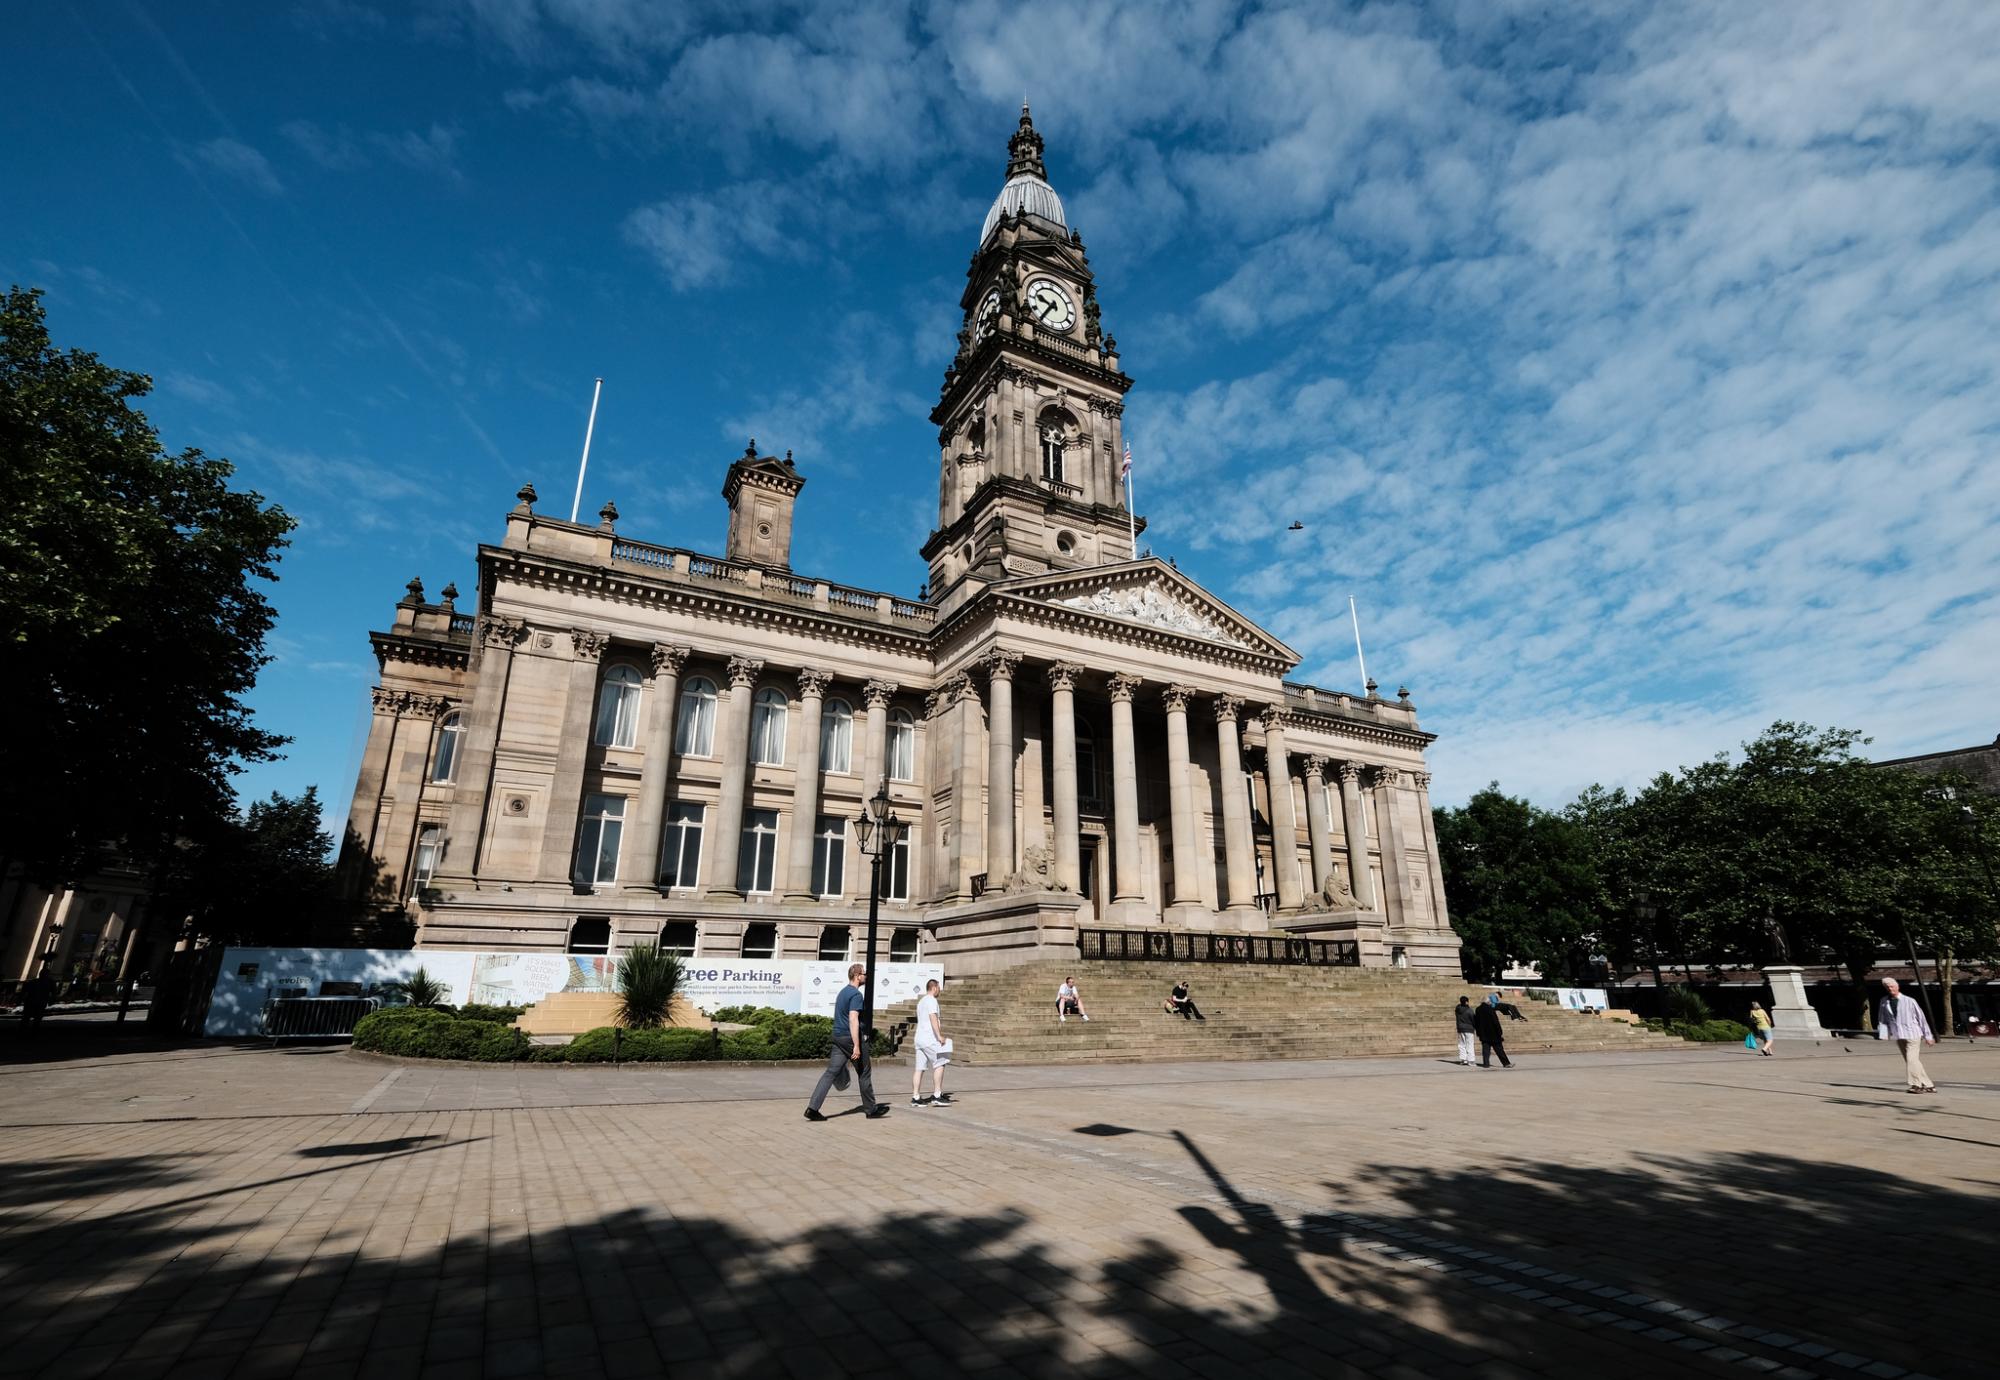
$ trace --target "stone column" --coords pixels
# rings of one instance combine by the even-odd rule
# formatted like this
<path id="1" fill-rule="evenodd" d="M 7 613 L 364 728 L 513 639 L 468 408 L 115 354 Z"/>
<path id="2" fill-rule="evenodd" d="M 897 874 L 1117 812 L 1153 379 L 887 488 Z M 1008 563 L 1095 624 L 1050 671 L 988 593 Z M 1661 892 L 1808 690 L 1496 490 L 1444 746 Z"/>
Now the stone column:
<path id="1" fill-rule="evenodd" d="M 1281 708 L 1269 707 L 1261 717 L 1265 741 L 1266 772 L 1270 795 L 1273 842 L 1273 862 L 1279 910 L 1295 913 L 1303 905 L 1303 894 L 1297 862 L 1297 822 Z"/>
<path id="2" fill-rule="evenodd" d="M 1256 913 L 1254 847 L 1240 754 L 1238 718 L 1243 703 L 1239 698 L 1223 695 L 1213 701 L 1217 730 L 1221 803 L 1223 816 L 1227 889 L 1226 910 L 1240 922 Z"/>
<path id="3" fill-rule="evenodd" d="M 574 855 L 586 758 L 589 751 L 601 660 L 608 639 L 602 634 L 575 627 L 569 631 L 573 657 L 565 691 L 563 719 L 558 740 L 556 766 L 550 790 L 538 878 L 547 881 L 568 880 L 574 875 Z"/>
<path id="4" fill-rule="evenodd" d="M 346 828 L 364 855 L 371 854 L 397 725 L 399 693 L 382 687 L 375 687 L 371 690 L 373 714 Z M 346 855 L 346 840 L 343 840 L 343 863 Z"/>
<path id="5" fill-rule="evenodd" d="M 801 712 L 800 739 L 794 756 L 795 772 L 789 875 L 785 890 L 788 899 L 809 900 L 816 895 L 811 882 L 820 784 L 820 741 L 825 689 L 832 679 L 831 673 L 812 669 L 798 671 Z"/>
<path id="6" fill-rule="evenodd" d="M 940 689 L 940 703 L 952 733 L 948 748 L 953 784 L 953 827 L 948 849 L 951 881 L 948 896 L 970 896 L 970 878 L 985 867 L 979 804 L 981 713 L 976 681 L 963 671 L 947 679 Z"/>
<path id="7" fill-rule="evenodd" d="M 1012 695 L 1014 670 L 1021 658 L 1019 653 L 995 649 L 980 661 L 989 678 L 987 821 L 986 869 L 989 888 L 1003 888 L 1016 871 L 1015 844 L 1015 736 Z"/>
<path id="8" fill-rule="evenodd" d="M 1321 756 L 1310 756 L 1304 759 L 1309 834 L 1315 893 L 1323 892 L 1332 868 L 1325 775 L 1329 760 Z"/>
<path id="9" fill-rule="evenodd" d="M 862 692 L 867 711 L 863 747 L 864 754 L 863 783 L 864 800 L 872 799 L 887 780 L 887 714 L 890 701 L 899 688 L 896 683 L 878 679 L 868 681 L 863 685 Z"/>
<path id="10" fill-rule="evenodd" d="M 481 621 L 482 651 L 477 664 L 473 698 L 461 745 L 464 755 L 455 768 L 454 800 L 446 836 L 445 864 L 454 875 L 469 877 L 477 874 L 498 735 L 508 687 L 513 649 L 527 631 L 521 620 L 489 615 Z"/>
<path id="11" fill-rule="evenodd" d="M 1343 811 L 1343 829 L 1349 866 L 1350 887 L 1361 909 L 1371 911 L 1377 909 L 1371 874 L 1368 865 L 1368 852 L 1364 819 L 1360 794 L 1360 765 L 1344 760 L 1334 767 L 1340 783 Z"/>
<path id="12" fill-rule="evenodd" d="M 653 676 L 640 789 L 635 816 L 626 823 L 621 851 L 621 886 L 633 890 L 657 890 L 666 802 L 670 782 L 677 718 L 679 677 L 690 651 L 687 647 L 655 643 L 651 649 Z"/>
<path id="13" fill-rule="evenodd" d="M 1107 679 L 1112 711 L 1114 861 L 1115 871 L 1113 904 L 1138 906 L 1144 901 L 1140 863 L 1136 750 L 1132 705 L 1134 693 L 1143 682 L 1137 677 L 1116 672 Z"/>
<path id="14" fill-rule="evenodd" d="M 740 657 L 731 657 L 726 667 L 731 689 L 718 726 L 717 749 L 721 778 L 713 841 L 705 840 L 707 858 L 707 891 L 717 894 L 738 894 L 736 876 L 745 801 L 752 766 L 749 739 L 754 684 L 763 667 L 763 661 Z"/>
<path id="15" fill-rule="evenodd" d="M 1402 773 L 1391 766 L 1378 766 L 1374 775 L 1374 791 L 1376 795 L 1376 830 L 1382 850 L 1382 910 L 1391 924 L 1410 924 L 1410 855 L 1402 843 Z"/>
<path id="16" fill-rule="evenodd" d="M 1427 855 L 1426 866 L 1431 892 L 1431 923 L 1433 928 L 1444 929 L 1448 924 L 1446 897 L 1441 868 L 1441 858 L 1428 791 L 1431 775 L 1426 772 L 1413 773 L 1422 823 L 1422 834 Z"/>
<path id="17" fill-rule="evenodd" d="M 1175 683 L 1164 690 L 1161 699 L 1166 716 L 1168 749 L 1168 782 L 1174 867 L 1173 903 L 1177 906 L 1202 907 L 1200 870 L 1212 864 L 1209 854 L 1199 844 L 1190 762 L 1190 745 L 1187 724 L 1187 701 L 1197 693 L 1194 687 Z"/>
<path id="18" fill-rule="evenodd" d="M 1080 892 L 1080 833 L 1074 703 L 1074 685 L 1083 668 L 1071 663 L 1055 663 L 1046 671 L 1052 689 L 1051 730 L 1055 868 L 1058 881 L 1074 894 Z"/>
<path id="19" fill-rule="evenodd" d="M 391 799 L 389 815 L 376 842 L 382 877 L 392 880 L 392 894 L 400 898 L 411 894 L 411 870 L 418 827 L 418 808 L 428 777 L 439 721 L 450 705 L 438 696 L 411 693 L 400 696 L 395 739 L 391 752 L 391 768 L 384 793 Z"/>

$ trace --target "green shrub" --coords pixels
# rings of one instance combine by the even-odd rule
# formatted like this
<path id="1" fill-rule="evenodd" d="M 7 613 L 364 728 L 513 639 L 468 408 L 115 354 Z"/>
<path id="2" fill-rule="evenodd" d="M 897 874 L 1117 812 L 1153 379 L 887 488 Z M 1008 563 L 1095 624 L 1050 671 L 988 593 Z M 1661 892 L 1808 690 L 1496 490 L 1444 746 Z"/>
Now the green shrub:
<path id="1" fill-rule="evenodd" d="M 490 1021 L 503 1024 L 510 1024 L 528 1009 L 524 1006 L 498 1006 L 475 1003 L 468 1003 L 458 1008 L 457 1015 L 463 1019 Z"/>
<path id="2" fill-rule="evenodd" d="M 664 1026 L 669 1018 L 673 999 L 681 987 L 684 969 L 680 957 L 651 943 L 643 943 L 633 947 L 617 964 L 616 983 L 619 1000 L 617 1019 L 630 1030 L 656 1029 Z"/>
<path id="3" fill-rule="evenodd" d="M 1677 985 L 1666 989 L 1663 995 L 1663 1013 L 1666 1020 L 1671 1023 L 1699 1024 L 1711 1020 L 1713 1013 L 1699 993 L 1688 987 Z"/>
<path id="4" fill-rule="evenodd" d="M 531 1046 L 523 1032 L 493 1022 L 462 1019 L 447 1011 L 411 1007 L 380 1010 L 365 1017 L 355 1027 L 353 1045 L 358 1049 L 408 1057 L 503 1062 L 521 1059 Z"/>
<path id="5" fill-rule="evenodd" d="M 1750 1031 L 1745 1025 L 1728 1019 L 1714 1018 L 1698 1022 L 1670 1020 L 1654 1017 L 1643 1022 L 1650 1029 L 1690 1041 L 1709 1043 L 1741 1043 Z"/>
<path id="6" fill-rule="evenodd" d="M 726 1023 L 760 1025 L 776 1020 L 785 1019 L 789 1014 L 770 1007 L 739 1005 L 719 1009 L 711 1015 L 713 1020 Z"/>
<path id="7" fill-rule="evenodd" d="M 715 1058 L 715 1041 L 711 1031 L 681 1028 L 624 1030 L 620 1039 L 612 1027 L 600 1027 L 579 1035 L 567 1045 L 537 1047 L 537 1061 L 581 1063 L 611 1063 L 615 1053 L 620 1062 L 686 1062 Z"/>

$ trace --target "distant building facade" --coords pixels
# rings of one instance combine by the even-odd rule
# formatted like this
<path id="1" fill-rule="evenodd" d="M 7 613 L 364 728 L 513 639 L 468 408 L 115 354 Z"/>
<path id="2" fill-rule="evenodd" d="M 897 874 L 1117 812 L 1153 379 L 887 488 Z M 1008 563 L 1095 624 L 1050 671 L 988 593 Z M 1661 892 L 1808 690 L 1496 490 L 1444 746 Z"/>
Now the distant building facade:
<path id="1" fill-rule="evenodd" d="M 1959 774 L 1967 778 L 1980 790 L 1988 794 L 2000 795 L 2000 734 L 1992 743 L 1877 762 L 1877 766 L 1894 767 L 1927 775 L 1948 772 Z"/>
<path id="2" fill-rule="evenodd" d="M 480 547 L 477 607 L 428 602 L 414 580 L 391 628 L 371 635 L 382 674 L 341 858 L 341 884 L 356 909 L 414 919 L 419 947 L 614 952 L 644 939 L 705 956 L 849 958 L 860 950 L 870 883 L 853 820 L 881 787 L 911 829 L 882 870 L 882 958 L 924 957 L 960 974 L 1074 950 L 1079 926 L 1172 926 L 1227 933 L 1282 928 L 1355 942 L 1362 962 L 1457 970 L 1428 798 L 1427 734 L 1410 703 L 1289 682 L 1298 655 L 1171 566 L 1134 550 L 1142 524 L 1122 502 L 1122 399 L 1132 384 L 1102 323 L 1088 258 L 1042 168 L 1042 140 L 1024 111 L 960 301 L 964 325 L 932 419 L 939 429 L 939 525 L 922 550 L 931 579 L 915 601 L 791 571 L 791 518 L 806 480 L 793 460 L 747 448 L 723 476 L 729 535 L 720 557 L 628 539 L 608 503 L 594 526 L 545 516 L 524 487 L 499 544 Z"/>

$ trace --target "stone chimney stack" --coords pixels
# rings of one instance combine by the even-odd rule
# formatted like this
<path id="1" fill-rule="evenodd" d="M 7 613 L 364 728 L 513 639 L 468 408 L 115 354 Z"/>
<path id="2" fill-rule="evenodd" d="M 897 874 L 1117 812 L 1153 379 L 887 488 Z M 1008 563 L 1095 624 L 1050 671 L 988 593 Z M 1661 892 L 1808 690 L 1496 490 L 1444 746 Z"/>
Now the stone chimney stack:
<path id="1" fill-rule="evenodd" d="M 790 570 L 789 554 L 795 499 L 806 481 L 797 473 L 789 450 L 783 459 L 758 455 L 752 438 L 744 454 L 730 466 L 722 491 L 731 511 L 725 556 L 732 561 Z"/>

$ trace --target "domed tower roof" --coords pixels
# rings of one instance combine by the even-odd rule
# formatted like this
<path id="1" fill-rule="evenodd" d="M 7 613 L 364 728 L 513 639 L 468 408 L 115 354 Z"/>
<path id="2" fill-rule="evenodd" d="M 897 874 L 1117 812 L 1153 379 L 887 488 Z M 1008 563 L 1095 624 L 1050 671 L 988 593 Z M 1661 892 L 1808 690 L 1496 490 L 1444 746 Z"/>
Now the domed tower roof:
<path id="1" fill-rule="evenodd" d="M 1047 181 L 1042 156 L 1045 141 L 1033 127 L 1028 106 L 1024 101 L 1018 129 L 1010 140 L 1007 179 L 985 218 L 980 237 L 982 246 L 1004 216 L 1030 214 L 1064 229 L 1068 228 L 1061 199 Z"/>

